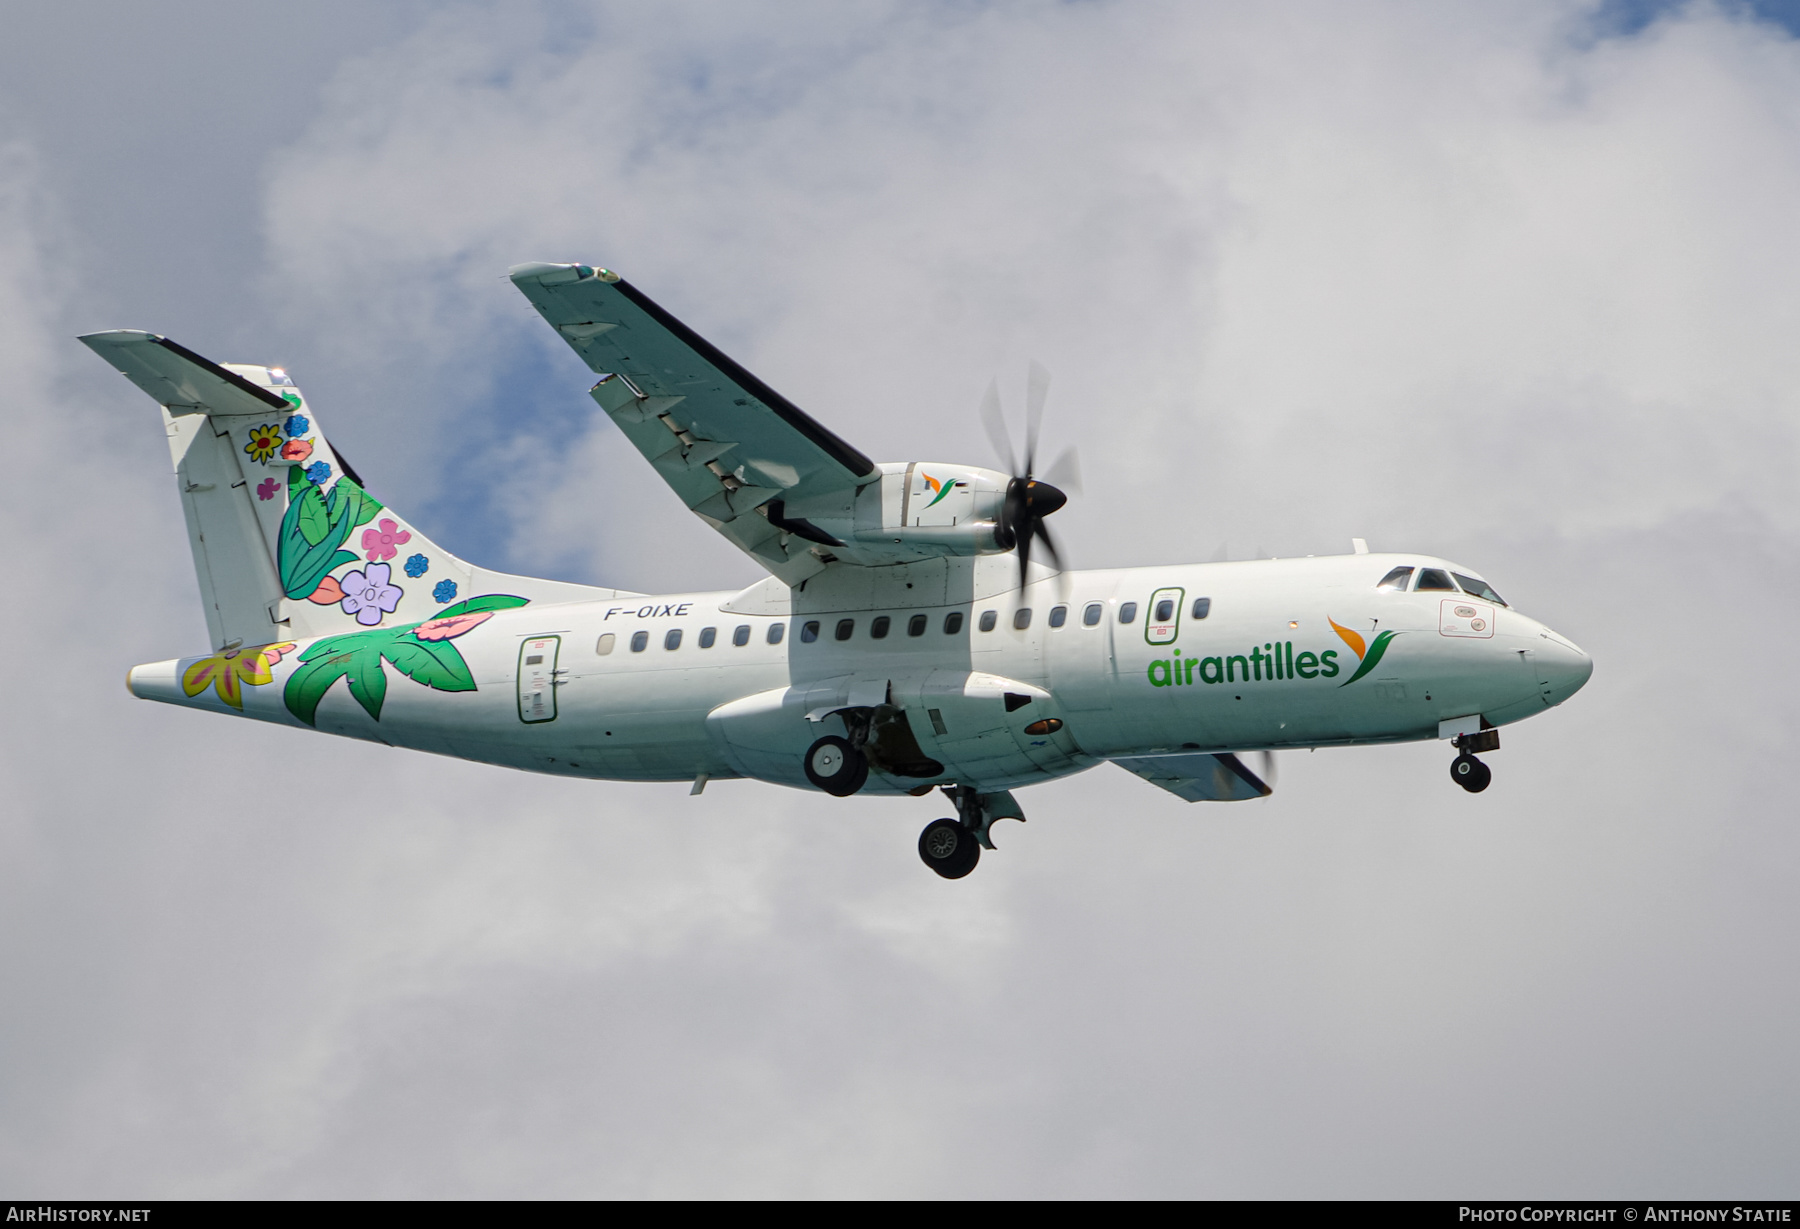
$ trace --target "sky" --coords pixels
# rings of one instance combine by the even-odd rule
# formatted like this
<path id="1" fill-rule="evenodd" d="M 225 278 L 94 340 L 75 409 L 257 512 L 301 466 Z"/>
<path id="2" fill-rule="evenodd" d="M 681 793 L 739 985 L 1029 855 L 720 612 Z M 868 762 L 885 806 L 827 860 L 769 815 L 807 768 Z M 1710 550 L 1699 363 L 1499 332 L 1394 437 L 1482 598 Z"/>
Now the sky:
<path id="1" fill-rule="evenodd" d="M 11 1197 L 1052 1197 L 1793 1198 L 1800 1139 L 1793 745 L 1800 717 L 1784 612 L 1800 607 L 1800 16 L 1785 4 L 853 3 L 135 4 L 96 2 L 9 11 L 0 74 L 0 418 L 15 445 L 0 499 L 17 602 L 0 610 L 9 691 L 0 766 L 0 1187 Z M 552 780 L 132 701 L 127 667 L 200 650 L 205 633 L 155 408 L 73 340 L 95 328 L 150 328 L 220 361 L 283 363 L 370 487 L 448 548 L 480 565 L 655 592 L 748 585 L 757 569 L 687 514 L 585 396 L 591 377 L 504 278 L 527 259 L 612 267 L 872 457 L 993 463 L 975 409 L 991 377 L 1018 408 L 1033 357 L 1053 371 L 1045 447 L 1080 446 L 1084 489 L 1055 523 L 1075 567 L 1346 552 L 1350 539 L 1455 558 L 1594 656 L 1595 677 L 1568 705 L 1506 731 L 1486 794 L 1456 790 L 1442 743 L 1285 755 L 1269 801 L 1189 806 L 1110 766 L 1020 793 L 1028 815 L 966 881 L 938 881 L 913 852 L 931 800 L 840 800 L 743 781 L 707 789 Z"/>

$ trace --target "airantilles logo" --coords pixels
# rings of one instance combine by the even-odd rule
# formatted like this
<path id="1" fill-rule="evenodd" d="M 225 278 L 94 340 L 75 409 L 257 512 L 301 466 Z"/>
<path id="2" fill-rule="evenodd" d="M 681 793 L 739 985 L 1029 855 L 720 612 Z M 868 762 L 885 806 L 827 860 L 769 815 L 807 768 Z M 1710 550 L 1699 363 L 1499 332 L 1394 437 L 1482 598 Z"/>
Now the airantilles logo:
<path id="1" fill-rule="evenodd" d="M 935 497 L 924 507 L 928 509 L 947 496 L 954 487 L 955 483 L 947 482 L 941 482 L 920 470 L 920 475 L 927 487 L 936 493 Z"/>
<path id="2" fill-rule="evenodd" d="M 1182 657 L 1178 648 L 1171 659 L 1151 661 L 1146 669 L 1150 685 L 1160 687 L 1245 682 L 1338 677 L 1341 672 L 1337 650 L 1295 652 L 1293 641 L 1269 642 L 1245 655 L 1193 657 Z M 1327 618 L 1336 633 L 1360 660 L 1356 670 L 1338 686 L 1348 686 L 1370 673 L 1382 659 L 1398 632 L 1381 631 L 1370 644 L 1362 635 Z"/>

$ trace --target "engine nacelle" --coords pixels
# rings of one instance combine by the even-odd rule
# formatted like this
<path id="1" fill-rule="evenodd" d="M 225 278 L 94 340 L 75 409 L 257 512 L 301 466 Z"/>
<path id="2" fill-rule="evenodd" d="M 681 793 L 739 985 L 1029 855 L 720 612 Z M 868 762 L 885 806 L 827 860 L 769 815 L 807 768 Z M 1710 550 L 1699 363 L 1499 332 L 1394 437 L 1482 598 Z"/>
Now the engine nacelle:
<path id="1" fill-rule="evenodd" d="M 962 465 L 915 462 L 881 464 L 881 478 L 862 487 L 853 498 L 788 502 L 766 509 L 771 522 L 822 544 L 838 556 L 869 565 L 911 562 L 935 557 L 995 554 L 1011 548 L 1001 544 L 1001 519 L 1010 478 L 1006 473 Z"/>

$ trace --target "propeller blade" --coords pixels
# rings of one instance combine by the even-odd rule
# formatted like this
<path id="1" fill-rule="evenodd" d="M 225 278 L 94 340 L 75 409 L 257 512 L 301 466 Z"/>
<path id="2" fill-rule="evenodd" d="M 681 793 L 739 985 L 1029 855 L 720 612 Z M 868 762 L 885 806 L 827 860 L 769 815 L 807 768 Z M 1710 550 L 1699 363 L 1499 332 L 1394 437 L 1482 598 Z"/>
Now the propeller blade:
<path id="1" fill-rule="evenodd" d="M 1071 494 L 1081 494 L 1082 485 L 1078 452 L 1073 445 L 1064 450 L 1050 466 L 1045 475 L 1045 481 Z"/>
<path id="2" fill-rule="evenodd" d="M 1046 552 L 1052 566 L 1059 572 L 1063 570 L 1060 553 L 1050 532 L 1044 522 L 1040 521 L 1034 525 L 1035 536 L 1042 540 Z"/>
<path id="3" fill-rule="evenodd" d="M 991 380 L 980 406 L 980 412 L 984 427 L 992 444 L 1005 462 L 1009 473 L 1017 474 L 1018 470 L 1002 411 L 996 380 Z"/>
<path id="4" fill-rule="evenodd" d="M 1047 369 L 1039 362 L 1032 360 L 1029 366 L 1027 393 L 1027 431 L 1024 473 L 1028 477 L 1033 474 L 1039 431 L 1051 377 Z"/>
<path id="5" fill-rule="evenodd" d="M 1273 751 L 1265 750 L 1260 753 L 1261 765 L 1260 775 L 1265 784 L 1272 789 L 1276 786 L 1277 779 L 1276 761 Z"/>
<path id="6" fill-rule="evenodd" d="M 1033 537 L 1033 524 L 1028 519 L 1026 524 L 1022 526 L 1017 538 L 1017 552 L 1020 566 L 1019 585 L 1021 591 L 1028 579 L 1028 573 Z"/>

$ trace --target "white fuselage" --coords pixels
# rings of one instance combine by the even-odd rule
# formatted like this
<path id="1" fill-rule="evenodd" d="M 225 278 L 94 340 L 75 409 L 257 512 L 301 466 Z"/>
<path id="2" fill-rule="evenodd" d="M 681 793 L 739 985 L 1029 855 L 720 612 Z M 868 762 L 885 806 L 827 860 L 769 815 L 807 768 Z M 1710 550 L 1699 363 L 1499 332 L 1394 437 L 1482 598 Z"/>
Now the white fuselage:
<path id="1" fill-rule="evenodd" d="M 896 794 L 950 781 L 995 791 L 1069 774 L 1107 758 L 1430 739 L 1461 718 L 1502 726 L 1562 702 L 1586 681 L 1592 665 L 1578 647 L 1522 613 L 1459 593 L 1380 590 L 1376 582 L 1395 565 L 1452 568 L 1445 561 L 1398 553 L 1072 572 L 957 601 L 954 582 L 911 605 L 904 590 L 835 601 L 768 582 L 742 594 L 713 592 L 532 605 L 500 611 L 455 641 L 475 681 L 474 691 L 444 692 L 394 677 L 377 721 L 338 683 L 316 708 L 318 730 L 475 760 L 578 777 L 648 781 L 745 776 L 803 787 L 802 755 L 820 734 L 844 733 L 841 712 L 856 707 L 886 715 L 885 751 L 863 792 Z M 189 696 L 180 682 L 192 658 L 136 668 L 129 682 L 134 695 L 195 707 L 225 708 L 213 690 Z M 275 665 L 269 684 L 242 688 L 242 715 L 299 725 L 280 695 L 307 643 Z M 1365 649 L 1379 661 L 1361 671 Z M 1166 601 L 1177 617 L 1156 618 Z"/>

